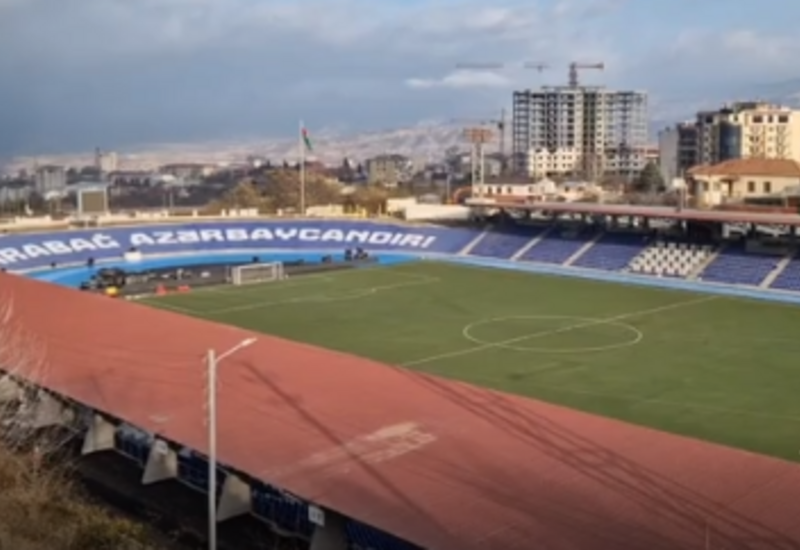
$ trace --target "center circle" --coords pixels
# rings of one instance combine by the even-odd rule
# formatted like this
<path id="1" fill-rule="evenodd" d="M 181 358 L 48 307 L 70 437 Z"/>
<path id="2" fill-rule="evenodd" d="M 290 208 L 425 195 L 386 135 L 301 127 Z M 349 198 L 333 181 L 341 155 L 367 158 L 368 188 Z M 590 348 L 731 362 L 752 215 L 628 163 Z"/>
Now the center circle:
<path id="1" fill-rule="evenodd" d="M 634 346 L 643 340 L 644 334 L 634 326 L 620 321 L 575 316 L 555 315 L 524 315 L 482 319 L 464 327 L 462 334 L 465 339 L 479 346 L 494 347 L 523 352 L 556 353 L 583 353 L 607 351 Z M 553 345 L 526 345 L 525 342 L 550 340 Z"/>

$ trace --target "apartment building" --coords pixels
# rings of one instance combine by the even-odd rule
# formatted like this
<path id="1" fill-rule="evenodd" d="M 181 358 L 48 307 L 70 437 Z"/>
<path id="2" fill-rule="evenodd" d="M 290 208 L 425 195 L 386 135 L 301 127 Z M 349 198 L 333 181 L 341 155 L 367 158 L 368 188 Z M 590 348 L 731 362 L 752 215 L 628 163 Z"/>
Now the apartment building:
<path id="1" fill-rule="evenodd" d="M 800 161 L 800 111 L 763 102 L 748 101 L 734 103 L 715 110 L 697 112 L 694 121 L 681 123 L 671 128 L 666 129 L 659 134 L 660 166 L 666 181 L 684 176 L 691 167 L 699 165 L 714 165 L 737 159 L 784 159 Z"/>
<path id="2" fill-rule="evenodd" d="M 35 172 L 34 187 L 36 193 L 42 196 L 48 196 L 49 194 L 66 192 L 67 184 L 67 178 L 66 169 L 62 166 L 49 165 L 38 167 Z"/>
<path id="3" fill-rule="evenodd" d="M 713 164 L 739 158 L 791 159 L 800 161 L 800 112 L 787 107 L 761 102 L 738 102 L 715 111 L 698 112 L 696 120 L 697 136 L 697 164 Z"/>
<path id="4" fill-rule="evenodd" d="M 119 163 L 117 153 L 110 151 L 103 151 L 98 148 L 95 151 L 95 169 L 102 174 L 106 174 L 117 171 L 119 168 Z"/>
<path id="5" fill-rule="evenodd" d="M 599 87 L 562 87 L 558 86 L 514 92 L 512 119 L 512 163 L 516 172 L 535 178 L 563 176 L 593 180 L 605 175 L 613 175 L 633 179 L 647 163 L 648 128 L 647 93 L 634 91 L 614 91 Z"/>
<path id="6" fill-rule="evenodd" d="M 684 122 L 658 132 L 658 163 L 662 177 L 668 186 L 678 178 L 682 178 L 689 169 L 698 164 L 697 135 L 697 127 L 694 122 Z"/>
<path id="7" fill-rule="evenodd" d="M 405 156 L 397 154 L 384 154 L 372 158 L 366 161 L 366 170 L 369 184 L 379 184 L 389 187 L 396 187 L 401 184 L 410 181 L 413 175 L 414 168 L 414 164 L 412 160 Z"/>

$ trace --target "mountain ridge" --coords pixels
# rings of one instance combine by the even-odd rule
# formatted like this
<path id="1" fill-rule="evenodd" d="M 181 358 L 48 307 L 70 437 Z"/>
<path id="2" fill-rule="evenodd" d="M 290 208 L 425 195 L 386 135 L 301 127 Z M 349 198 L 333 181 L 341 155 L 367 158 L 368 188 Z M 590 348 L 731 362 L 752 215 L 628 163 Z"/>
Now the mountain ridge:
<path id="1" fill-rule="evenodd" d="M 339 164 L 346 158 L 361 162 L 367 159 L 381 154 L 394 153 L 425 161 L 441 159 L 447 150 L 469 151 L 469 144 L 463 135 L 464 125 L 437 121 L 424 121 L 410 126 L 349 133 L 331 129 L 309 130 L 314 150 L 308 154 L 308 160 L 315 160 L 331 165 Z M 156 143 L 118 151 L 119 170 L 151 170 L 165 164 L 184 163 L 232 164 L 244 162 L 250 157 L 260 157 L 275 162 L 296 162 L 299 158 L 299 138 L 245 138 L 238 140 L 218 140 L 190 143 Z M 37 165 L 51 164 L 78 167 L 90 165 L 94 162 L 93 150 L 69 154 L 21 156 L 10 159 L 0 167 L 7 172 L 33 168 Z M 487 152 L 499 151 L 499 139 L 495 138 L 486 148 Z M 651 130 L 664 128 L 669 122 L 651 122 Z M 506 134 L 506 149 L 510 150 L 511 138 Z"/>

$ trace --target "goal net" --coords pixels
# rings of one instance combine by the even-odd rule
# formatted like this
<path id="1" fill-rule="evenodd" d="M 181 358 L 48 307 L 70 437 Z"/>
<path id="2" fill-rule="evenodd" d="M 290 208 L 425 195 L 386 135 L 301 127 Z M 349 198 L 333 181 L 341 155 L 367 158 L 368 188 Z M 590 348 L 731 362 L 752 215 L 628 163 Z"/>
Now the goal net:
<path id="1" fill-rule="evenodd" d="M 273 262 L 271 263 L 256 263 L 232 267 L 230 273 L 230 280 L 233 285 L 241 285 L 266 282 L 272 282 L 286 278 L 283 264 L 279 262 Z"/>

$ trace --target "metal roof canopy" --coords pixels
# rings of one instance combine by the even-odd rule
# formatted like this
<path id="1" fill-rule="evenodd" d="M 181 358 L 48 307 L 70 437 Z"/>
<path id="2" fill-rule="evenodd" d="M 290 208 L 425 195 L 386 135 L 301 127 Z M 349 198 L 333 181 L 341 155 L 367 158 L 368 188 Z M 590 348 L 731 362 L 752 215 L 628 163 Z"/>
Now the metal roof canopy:
<path id="1" fill-rule="evenodd" d="M 660 550 L 695 547 L 712 526 L 715 542 L 744 550 L 800 548 L 800 524 L 792 504 L 800 499 L 800 468 L 792 463 L 655 431 L 537 401 L 509 395 L 267 335 L 258 335 L 258 341 L 230 359 L 220 372 L 219 415 L 219 457 L 221 464 L 424 547 L 439 550 L 528 550 L 532 540 L 551 542 L 561 550 Z M 203 408 L 207 392 L 202 359 L 207 348 L 224 349 L 254 334 L 245 330 L 7 274 L 0 274 L 0 285 L 14 297 L 14 325 L 47 345 L 47 375 L 42 378 L 37 361 L 25 362 L 15 374 L 60 395 L 200 453 L 208 454 Z M 676 301 L 657 310 L 694 307 L 708 298 Z M 101 331 L 97 328 L 123 322 L 125 330 Z M 71 322 L 78 311 L 82 322 Z"/>
<path id="2" fill-rule="evenodd" d="M 528 204 L 499 203 L 495 202 L 472 200 L 468 206 L 472 207 L 495 208 L 595 215 L 626 216 L 723 223 L 748 223 L 768 225 L 781 225 L 800 226 L 800 214 L 761 213 L 742 211 L 728 211 L 689 209 L 685 208 L 624 205 L 592 204 L 588 203 L 560 203 L 540 202 Z"/>

